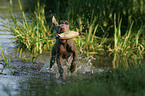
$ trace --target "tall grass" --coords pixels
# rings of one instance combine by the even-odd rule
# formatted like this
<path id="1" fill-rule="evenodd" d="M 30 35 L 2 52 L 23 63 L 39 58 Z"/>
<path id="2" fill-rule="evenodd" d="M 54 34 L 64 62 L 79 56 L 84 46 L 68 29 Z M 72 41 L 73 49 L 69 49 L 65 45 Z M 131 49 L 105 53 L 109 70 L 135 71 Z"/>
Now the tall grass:
<path id="1" fill-rule="evenodd" d="M 89 25 L 88 24 L 88 29 L 84 31 L 83 30 L 83 35 L 78 38 L 74 39 L 76 42 L 77 46 L 79 46 L 79 50 L 81 51 L 82 49 L 82 53 L 93 54 L 98 54 L 98 51 L 104 51 L 103 46 L 103 45 L 106 41 L 106 40 L 105 38 L 107 37 L 105 37 L 101 38 L 95 35 L 97 31 L 99 24 L 96 24 L 96 20 L 95 17 Z M 82 21 L 81 17 L 78 17 L 78 21 L 79 25 L 78 29 L 75 31 L 82 31 L 83 29 Z"/>
<path id="2" fill-rule="evenodd" d="M 73 0 L 65 1 L 65 0 L 61 2 L 57 0 L 56 5 L 54 8 L 56 12 L 52 15 L 56 15 L 57 21 L 61 19 L 68 21 L 70 25 L 70 29 L 76 31 L 82 31 L 83 35 L 79 37 L 74 39 L 78 48 L 79 52 L 85 54 L 107 55 L 111 54 L 113 58 L 113 68 L 117 68 L 122 67 L 128 68 L 133 67 L 138 65 L 137 62 L 144 58 L 144 50 L 145 46 L 144 39 L 144 26 L 145 26 L 143 17 L 144 11 L 144 6 L 143 8 L 144 1 L 131 0 L 125 1 L 127 0 L 116 1 L 118 0 L 107 0 L 109 1 L 104 0 L 100 1 L 101 0 Z M 12 21 L 7 22 L 4 26 L 8 28 L 16 36 L 16 40 L 18 44 L 21 48 L 25 48 L 32 53 L 32 62 L 38 56 L 42 53 L 47 50 L 51 50 L 51 49 L 55 41 L 56 40 L 51 38 L 55 34 L 51 30 L 51 26 L 47 27 L 45 17 L 44 11 L 49 11 L 45 9 L 43 3 L 40 7 L 40 3 L 38 2 L 34 12 L 31 18 L 26 18 L 25 13 L 22 8 L 20 0 L 18 0 L 20 9 L 22 16 L 20 20 L 14 13 L 12 9 L 10 10 L 11 14 Z M 10 0 L 10 4 L 12 7 L 12 0 Z M 133 64 L 134 65 L 130 65 L 130 63 Z M 138 6 L 138 4 L 142 6 Z M 47 16 L 50 17 L 52 16 Z"/>
<path id="3" fill-rule="evenodd" d="M 18 44 L 18 46 L 25 48 L 29 51 L 31 51 L 36 54 L 36 53 L 40 54 L 45 50 L 50 50 L 52 46 L 50 45 L 54 43 L 54 39 L 50 37 L 52 37 L 51 30 L 46 26 L 44 12 L 44 7 L 39 5 L 39 2 L 37 3 L 36 10 L 34 13 L 34 14 L 33 18 L 26 18 L 25 13 L 22 8 L 22 6 L 20 0 L 18 0 L 19 2 L 20 11 L 22 15 L 21 19 L 20 17 L 15 14 L 14 14 L 12 9 L 10 10 L 12 21 L 8 21 L 3 25 L 6 27 L 16 36 L 16 41 Z M 10 0 L 10 4 L 12 7 L 12 0 Z M 42 40 L 45 39 L 47 40 Z"/>
<path id="4" fill-rule="evenodd" d="M 116 0 L 107 0 L 109 1 L 103 0 L 74 0 L 64 1 L 66 0 L 59 2 L 61 1 L 57 1 L 56 5 L 60 5 L 55 7 L 57 8 L 56 9 L 54 13 L 58 19 L 66 19 L 69 21 L 70 27 L 73 31 L 74 30 L 77 28 L 83 32 L 84 32 L 84 37 L 82 36 L 82 44 L 81 48 L 87 51 L 88 51 L 89 49 L 90 53 L 94 53 L 97 54 L 99 50 L 104 50 L 104 47 L 109 45 L 111 44 L 108 44 L 109 39 L 106 37 L 114 37 L 114 30 L 115 32 L 116 33 L 122 35 L 121 37 L 120 35 L 120 40 L 124 38 L 126 38 L 124 42 L 123 40 L 125 46 L 128 42 L 129 37 L 131 37 L 135 34 L 145 34 L 143 33 L 144 32 L 138 33 L 141 27 L 139 26 L 144 26 L 145 24 L 143 23 L 144 19 L 143 18 L 143 14 L 145 14 L 143 11 L 145 9 L 142 5 L 145 3 L 144 0 L 139 1 L 137 0 L 127 0 L 129 1 L 123 0 L 118 1 Z M 130 32 L 132 31 L 128 31 L 129 28 L 135 30 L 137 31 Z M 116 18 L 116 25 L 114 23 L 114 18 Z M 119 26 L 121 26 L 120 27 L 116 29 L 115 26 Z M 115 43 L 120 42 L 118 41 L 114 41 Z M 123 44 L 120 44 L 120 47 L 124 45 Z M 132 26 L 129 26 L 133 23 L 131 22 L 134 22 Z M 125 47 L 124 49 L 124 55 L 125 53 Z M 117 31 L 122 31 L 118 33 Z M 121 22 L 120 22 L 120 18 L 121 18 Z M 126 36 L 123 37 L 123 34 L 124 35 Z M 107 42 L 107 45 L 103 45 L 106 44 Z M 115 45 L 112 46 L 116 46 L 116 44 Z M 120 25 L 119 22 L 121 23 Z M 79 45 L 79 40 L 78 43 Z M 143 31 L 143 27 L 142 30 Z M 128 33 L 128 37 L 127 35 Z"/>
<path id="5" fill-rule="evenodd" d="M 106 34 L 110 36 L 113 36 L 113 27 L 112 27 L 114 24 L 114 14 L 116 14 L 117 18 L 122 18 L 122 29 L 125 30 L 121 33 L 124 34 L 125 34 L 126 31 L 125 31 L 129 26 L 131 21 L 134 20 L 134 27 L 135 25 L 138 29 L 141 24 L 144 24 L 144 18 L 145 11 L 144 13 L 145 7 L 143 6 L 145 3 L 145 1 L 143 0 L 121 0 L 117 1 L 117 0 L 79 0 L 67 0 L 69 1 L 64 0 L 60 1 L 56 0 L 55 2 L 56 2 L 54 9 L 57 12 L 54 12 L 54 15 L 60 19 L 67 19 L 69 22 L 71 26 L 71 28 L 77 28 L 79 25 L 78 18 L 82 17 L 81 18 L 82 20 L 82 24 L 85 29 L 87 29 L 89 28 L 89 24 L 94 20 L 95 17 L 96 21 L 96 24 L 99 24 L 99 26 L 98 30 L 96 34 L 99 36 L 103 36 L 103 34 Z"/>
<path id="6" fill-rule="evenodd" d="M 114 52 L 113 67 L 114 68 L 118 68 L 122 67 L 126 68 L 130 68 L 134 67 L 133 68 L 137 67 L 139 63 L 138 63 L 142 58 L 143 60 L 143 54 L 144 48 L 141 42 L 139 42 L 139 39 L 140 35 L 143 31 L 142 27 L 136 32 L 138 33 L 134 35 L 136 36 L 133 36 L 132 31 L 133 31 L 132 29 L 134 22 L 131 23 L 130 27 L 126 33 L 126 34 L 122 36 L 121 33 L 121 27 L 122 19 L 119 19 L 118 23 L 119 21 L 118 28 L 116 25 L 116 16 L 114 16 L 114 31 L 115 29 L 114 38 L 114 49 L 110 51 Z"/>
<path id="7" fill-rule="evenodd" d="M 4 68 L 8 68 L 9 66 L 9 59 L 8 58 L 6 48 L 5 51 L 1 48 L 1 45 L 0 47 L 2 60 L 1 61 L 1 65 L 3 66 L 1 70 L 0 68 L 0 75 L 2 73 Z"/>

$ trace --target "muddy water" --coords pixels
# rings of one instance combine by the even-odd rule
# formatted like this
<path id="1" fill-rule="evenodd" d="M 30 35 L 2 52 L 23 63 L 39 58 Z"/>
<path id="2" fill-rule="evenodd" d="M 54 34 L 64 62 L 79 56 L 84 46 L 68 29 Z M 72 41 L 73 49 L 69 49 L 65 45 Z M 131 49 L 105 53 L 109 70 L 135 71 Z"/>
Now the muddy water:
<path id="1" fill-rule="evenodd" d="M 54 87 L 55 84 L 60 84 L 64 83 L 62 82 L 58 79 L 59 75 L 57 68 L 57 64 L 54 64 L 52 70 L 47 69 L 49 66 L 49 58 L 50 54 L 43 55 L 39 57 L 35 63 L 34 63 L 17 58 L 16 57 L 17 50 L 16 45 L 17 44 L 13 43 L 15 40 L 11 38 L 15 38 L 14 35 L 7 31 L 2 30 L 6 28 L 2 27 L 2 23 L 0 23 L 0 45 L 2 48 L 7 50 L 7 53 L 9 61 L 9 68 L 3 68 L 3 66 L 4 65 L 0 64 L 0 71 L 3 70 L 3 71 L 0 75 L 0 96 L 34 96 L 32 95 L 39 96 L 45 96 L 49 94 L 47 90 L 51 90 L 52 85 Z M 75 76 L 79 73 L 81 74 L 85 74 L 87 71 L 88 73 L 87 74 L 91 74 L 95 72 L 102 72 L 103 70 L 95 68 L 92 65 L 91 60 L 93 60 L 95 61 L 93 57 L 89 56 L 90 57 L 86 57 L 78 56 L 78 64 L 77 64 L 75 73 L 72 75 Z M 9 0 L 1 0 L 0 7 L 0 21 L 5 22 L 2 18 L 6 19 L 6 20 L 10 19 L 9 10 Z M 69 73 L 68 69 L 70 65 L 70 62 L 65 63 L 65 60 L 64 62 L 64 68 L 66 77 L 68 77 L 69 78 L 72 74 Z M 14 6 L 15 8 L 15 14 L 18 14 L 17 7 L 18 6 L 16 2 Z M 23 5 L 25 8 L 29 7 L 27 4 L 27 6 Z M 98 63 L 103 64 L 103 63 L 98 60 Z M 29 55 L 29 53 L 25 54 L 28 55 Z M 0 62 L 0 63 L 4 63 L 2 62 Z M 18 0 L 13 0 L 16 1 Z M 26 1 L 28 0 L 23 0 Z M 1 51 L 0 53 L 1 55 Z"/>
<path id="2" fill-rule="evenodd" d="M 5 28 L 1 25 L 4 23 L 0 23 L 0 45 L 4 51 L 6 48 L 9 61 L 9 68 L 3 68 L 3 66 L 4 65 L 0 64 L 0 73 L 3 69 L 3 71 L 0 75 L 0 96 L 25 96 L 40 95 L 45 94 L 46 89 L 48 84 L 50 87 L 51 82 L 49 81 L 55 81 L 53 80 L 49 80 L 51 75 L 51 79 L 53 79 L 53 74 L 43 72 L 39 72 L 39 71 L 44 64 L 45 63 L 33 64 L 30 62 L 26 61 L 15 58 L 12 57 L 16 55 L 16 44 L 12 42 L 16 41 L 15 40 L 11 38 L 15 38 L 14 35 L 7 31 L 4 31 Z M 9 0 L 0 0 L 0 20 L 1 22 L 5 22 L 2 18 L 8 20 L 10 19 L 9 10 L 10 6 L 9 5 Z M 20 13 L 16 10 L 18 10 L 17 5 L 18 7 L 18 3 L 16 3 L 17 0 L 12 0 L 15 2 L 14 4 L 15 13 L 17 14 Z M 1 61 L 0 61 L 0 63 L 4 63 Z M 28 0 L 23 0 L 26 1 L 30 1 Z M 1 54 L 1 50 L 0 53 Z M 1 56 L 0 57 L 1 60 Z M 28 8 L 28 5 L 27 6 Z"/>

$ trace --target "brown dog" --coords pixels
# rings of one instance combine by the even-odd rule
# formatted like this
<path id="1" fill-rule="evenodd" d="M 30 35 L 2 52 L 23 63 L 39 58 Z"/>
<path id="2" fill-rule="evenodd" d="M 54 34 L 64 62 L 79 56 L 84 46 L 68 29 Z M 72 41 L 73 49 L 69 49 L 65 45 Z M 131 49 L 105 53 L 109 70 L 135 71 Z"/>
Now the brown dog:
<path id="1" fill-rule="evenodd" d="M 62 62 L 61 63 L 62 58 L 65 59 L 67 59 L 70 55 L 71 57 L 71 53 L 73 55 L 73 59 L 70 67 L 71 74 L 75 69 L 75 68 L 77 61 L 77 52 L 78 54 L 77 48 L 74 41 L 71 39 L 63 40 L 65 39 L 60 39 L 56 38 L 56 42 L 53 47 L 52 50 L 52 54 L 51 54 L 52 56 L 50 60 L 50 69 L 51 69 L 56 60 L 57 65 L 59 70 L 60 76 L 61 79 L 65 79 L 63 67 Z M 56 20 L 54 16 L 52 19 L 52 23 L 54 24 L 56 32 L 59 34 L 65 32 L 69 31 L 70 29 L 69 30 L 69 25 L 67 21 L 64 21 L 63 24 L 61 24 L 59 25 Z"/>

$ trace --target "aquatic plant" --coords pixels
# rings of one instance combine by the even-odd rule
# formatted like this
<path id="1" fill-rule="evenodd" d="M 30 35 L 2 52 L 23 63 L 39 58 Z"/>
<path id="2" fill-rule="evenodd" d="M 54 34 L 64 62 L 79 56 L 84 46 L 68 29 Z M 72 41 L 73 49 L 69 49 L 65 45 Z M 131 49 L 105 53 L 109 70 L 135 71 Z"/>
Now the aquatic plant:
<path id="1" fill-rule="evenodd" d="M 128 68 L 133 68 L 138 66 L 138 62 L 142 59 L 143 59 L 143 54 L 144 48 L 143 46 L 139 41 L 140 34 L 143 32 L 142 26 L 138 31 L 136 35 L 135 33 L 136 36 L 131 35 L 132 29 L 133 29 L 132 27 L 134 23 L 135 22 L 132 22 L 130 27 L 129 29 L 123 37 L 121 34 L 121 27 L 122 19 L 119 19 L 119 23 L 117 28 L 116 24 L 116 16 L 114 13 L 114 31 L 115 29 L 114 38 L 114 49 L 109 51 L 114 52 L 113 67 L 114 68 L 121 68 L 119 67 Z M 131 65 L 132 64 L 134 65 Z"/>
<path id="2" fill-rule="evenodd" d="M 144 22 L 144 20 L 143 18 L 145 13 L 144 12 L 144 0 L 139 0 L 141 1 L 135 0 L 118 0 L 120 1 L 114 0 L 92 0 L 71 0 L 65 1 L 67 0 L 60 0 L 62 1 L 55 0 L 54 6 L 55 6 L 52 11 L 54 10 L 53 14 L 60 20 L 62 20 L 67 19 L 69 22 L 71 26 L 71 28 L 78 28 L 79 24 L 78 18 L 82 17 L 81 18 L 82 20 L 82 24 L 85 30 L 89 27 L 90 21 L 91 23 L 94 18 L 91 17 L 95 17 L 96 19 L 97 24 L 99 24 L 98 30 L 96 34 L 99 36 L 103 36 L 105 34 L 112 36 L 114 35 L 112 31 L 113 31 L 114 21 L 114 14 L 116 14 L 117 18 L 117 19 L 121 17 L 122 19 L 122 28 L 124 31 L 122 31 L 122 34 L 125 34 L 125 31 L 130 25 L 130 23 L 133 19 L 135 21 L 134 24 L 135 25 L 137 29 L 141 24 L 145 25 L 143 22 Z M 49 5 L 48 3 L 46 6 L 46 8 L 48 4 Z M 51 2 L 46 2 L 49 3 Z"/>
<path id="3" fill-rule="evenodd" d="M 142 9 L 142 1 L 136 2 L 136 0 L 132 1 L 128 0 L 129 1 L 120 0 L 122 1 L 111 0 L 107 1 L 103 0 L 101 1 L 97 0 L 93 1 L 87 0 L 71 0 L 67 2 L 65 0 L 61 2 L 60 1 L 56 2 L 57 6 L 54 8 L 56 12 L 52 14 L 57 16 L 56 17 L 58 21 L 67 19 L 70 26 L 70 30 L 78 31 L 82 31 L 83 35 L 79 37 L 72 39 L 75 41 L 79 51 L 82 54 L 86 54 L 86 56 L 93 55 L 108 55 L 110 54 L 113 58 L 113 68 L 117 68 L 122 67 L 128 68 L 138 66 L 137 62 L 144 58 L 144 50 L 145 46 L 144 39 L 144 22 L 143 24 L 144 19 L 142 17 L 144 13 Z M 31 16 L 31 18 L 26 18 L 25 13 L 22 8 L 20 0 L 19 0 L 20 10 L 22 16 L 20 20 L 13 12 L 12 8 L 10 9 L 12 21 L 8 21 L 3 25 L 6 27 L 16 36 L 16 41 L 20 47 L 27 50 L 31 52 L 31 59 L 33 63 L 37 57 L 47 50 L 51 50 L 52 47 L 55 41 L 54 37 L 54 33 L 51 29 L 51 25 L 47 26 L 45 18 L 46 18 L 44 13 L 45 6 L 42 4 L 41 7 L 39 2 L 38 2 L 34 12 Z M 128 2 L 134 4 L 131 6 L 124 6 Z M 136 15 L 137 10 L 139 10 L 140 16 Z M 141 6 L 136 6 L 137 3 L 141 3 Z M 10 0 L 10 4 L 12 7 L 12 0 Z M 115 7 L 120 5 L 119 9 Z M 133 64 L 135 65 L 130 65 L 130 63 Z M 49 17 L 51 17 L 51 13 Z M 131 61 L 133 58 L 133 62 Z M 51 19 L 53 18 L 48 18 Z"/>
<path id="4" fill-rule="evenodd" d="M 99 24 L 96 25 L 96 19 L 94 18 L 92 22 L 88 25 L 89 27 L 87 30 L 83 31 L 83 35 L 82 35 L 79 37 L 74 39 L 77 45 L 78 47 L 79 45 L 79 50 L 81 53 L 88 54 L 98 54 L 98 51 L 104 51 L 103 46 L 103 45 L 106 41 L 105 42 L 105 37 L 101 38 L 95 35 L 97 31 Z M 82 32 L 82 26 L 84 26 L 80 23 L 82 22 L 81 17 L 78 17 L 79 21 L 79 28 L 75 31 L 79 31 L 81 30 Z"/>
<path id="5" fill-rule="evenodd" d="M 133 35 L 138 34 L 137 32 L 139 31 L 141 27 L 139 26 L 144 26 L 143 19 L 143 15 L 144 13 L 142 8 L 144 3 L 143 0 L 139 1 L 135 0 L 134 1 L 130 0 L 127 1 L 123 0 L 119 1 L 115 0 L 108 0 L 110 1 L 103 0 L 101 1 L 97 0 L 93 1 L 87 0 L 71 0 L 67 2 L 66 2 L 62 0 L 61 2 L 59 1 L 54 4 L 58 5 L 54 13 L 58 19 L 68 19 L 70 26 L 72 30 L 80 31 L 80 30 L 84 33 L 78 41 L 78 39 L 74 39 L 79 47 L 80 52 L 86 53 L 97 54 L 97 55 L 101 52 L 105 53 L 109 49 L 105 49 L 111 47 L 111 48 L 115 47 L 115 50 L 117 47 L 121 47 L 125 45 L 126 45 L 130 46 L 128 41 L 130 41 L 129 38 L 130 40 L 129 36 L 133 38 L 133 41 L 138 35 L 136 37 L 132 37 Z M 112 43 L 114 42 L 119 44 L 119 41 L 114 41 L 119 37 L 120 42 L 122 39 L 124 43 L 123 43 L 119 45 L 114 44 L 114 45 L 108 43 Z M 131 27 L 136 30 L 132 32 L 130 30 L 128 33 L 128 31 L 130 27 Z M 122 49 L 123 50 L 124 50 L 122 54 L 125 54 L 127 46 Z M 118 24 L 114 25 L 114 19 L 114 17 L 116 21 L 115 22 Z M 111 41 L 110 37 L 114 37 L 116 39 L 112 39 Z M 119 27 L 120 28 L 115 28 L 115 26 L 119 26 Z M 132 26 L 131 26 L 131 22 L 134 22 Z M 120 30 L 122 32 L 116 32 Z M 115 32 L 116 35 L 114 35 L 114 30 Z M 141 32 L 140 34 L 145 34 Z M 142 6 L 138 6 L 138 4 L 140 5 Z M 121 24 L 119 25 L 119 21 Z M 120 20 L 121 17 L 121 21 L 118 20 Z M 113 49 L 112 52 L 114 52 Z M 139 47 L 142 48 L 144 47 Z M 132 51 L 134 50 L 133 48 Z"/>
<path id="6" fill-rule="evenodd" d="M 33 51 L 37 54 L 39 54 L 43 52 L 45 50 L 50 50 L 55 39 L 51 38 L 52 37 L 51 30 L 46 26 L 44 12 L 44 7 L 39 5 L 39 1 L 37 4 L 37 10 L 34 12 L 33 17 L 34 18 L 26 18 L 25 14 L 22 8 L 22 6 L 20 0 L 18 0 L 19 2 L 20 11 L 22 15 L 21 19 L 19 19 L 19 17 L 14 14 L 12 8 L 11 9 L 10 11 L 11 15 L 12 21 L 6 21 L 6 22 L 3 26 L 8 28 L 16 37 L 16 43 L 23 48 L 25 48 L 29 51 Z M 12 0 L 10 0 L 10 5 L 12 6 Z M 47 40 L 42 40 L 45 39 Z"/>
<path id="7" fill-rule="evenodd" d="M 7 52 L 5 48 L 5 53 L 4 51 L 1 47 L 0 45 L 1 54 L 2 58 L 1 64 L 3 65 L 3 68 L 9 67 L 9 60 L 7 56 Z"/>

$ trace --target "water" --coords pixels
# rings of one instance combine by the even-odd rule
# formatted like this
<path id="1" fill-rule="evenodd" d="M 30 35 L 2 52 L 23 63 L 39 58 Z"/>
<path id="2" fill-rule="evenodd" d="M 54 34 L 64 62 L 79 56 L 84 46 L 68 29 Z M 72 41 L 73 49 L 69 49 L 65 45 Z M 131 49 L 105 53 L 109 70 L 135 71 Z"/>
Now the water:
<path id="1" fill-rule="evenodd" d="M 36 90 L 35 85 L 34 78 L 37 78 L 41 81 L 40 83 L 42 86 L 41 82 L 43 81 L 47 78 L 38 78 L 39 77 L 42 75 L 48 78 L 47 74 L 42 74 L 40 75 L 38 72 L 35 76 L 34 73 L 39 69 L 40 69 L 41 66 L 39 66 L 39 68 L 34 64 L 33 64 L 30 62 L 23 61 L 18 59 L 14 59 L 12 54 L 15 54 L 16 56 L 16 47 L 15 49 L 16 44 L 12 42 L 16 41 L 15 40 L 11 38 L 16 38 L 10 32 L 6 31 L 3 30 L 6 28 L 2 27 L 2 23 L 0 23 L 0 45 L 2 48 L 7 50 L 7 54 L 10 59 L 10 64 L 11 68 L 8 69 L 8 68 L 3 69 L 3 74 L 0 75 L 0 96 L 21 96 L 21 95 L 25 96 L 28 95 L 26 94 L 30 95 L 32 94 L 28 94 L 31 91 L 27 91 L 27 87 L 28 89 L 30 85 L 30 82 L 34 82 L 34 87 L 35 88 L 31 88 L 31 90 L 36 91 L 38 91 L 38 87 Z M 9 0 L 1 0 L 0 7 L 0 21 L 2 22 L 6 22 L 1 18 L 4 18 L 6 20 L 10 19 L 9 10 L 10 6 L 9 5 Z M 17 0 L 12 0 L 16 3 L 14 5 L 15 13 L 18 14 L 19 14 L 17 6 L 18 6 Z M 0 69 L 4 68 L 3 67 L 2 63 L 1 65 L 0 63 Z M 25 1 L 27 0 L 23 0 Z M 1 51 L 0 53 L 1 55 Z M 22 65 L 24 66 L 21 66 Z M 19 70 L 16 70 L 17 69 Z"/>
<path id="2" fill-rule="evenodd" d="M 0 45 L 2 48 L 7 50 L 7 54 L 9 59 L 9 64 L 10 68 L 5 68 L 3 69 L 3 66 L 4 65 L 0 64 L 0 69 L 2 69 L 4 70 L 3 71 L 1 75 L 0 73 L 0 96 L 27 96 L 38 95 L 36 96 L 42 95 L 44 96 L 48 94 L 47 91 L 47 90 L 51 90 L 52 85 L 54 88 L 55 84 L 62 84 L 62 82 L 58 79 L 59 75 L 57 67 L 57 64 L 54 64 L 52 70 L 47 69 L 49 66 L 49 55 L 51 54 L 44 55 L 39 57 L 35 63 L 34 63 L 16 58 L 16 51 L 17 53 L 16 44 L 12 42 L 16 41 L 13 39 L 11 39 L 16 37 L 11 33 L 7 31 L 2 30 L 6 28 L 2 27 L 2 23 L 0 23 Z M 93 56 L 92 58 L 91 56 L 82 58 L 81 56 L 78 56 L 78 65 L 76 66 L 76 70 L 74 75 L 76 75 L 79 73 L 86 74 L 87 71 L 90 75 L 91 74 L 95 72 L 102 72 L 103 70 L 93 67 L 91 60 L 94 60 Z M 9 0 L 1 0 L 0 7 L 0 21 L 5 22 L 2 18 L 8 20 L 10 19 L 9 10 Z M 69 62 L 66 66 L 64 62 L 65 75 L 68 77 L 72 75 L 68 72 L 68 67 L 69 67 L 71 63 Z M 19 5 L 15 2 L 18 0 L 12 0 L 16 3 L 14 5 L 15 10 L 15 14 L 19 14 L 17 6 Z M 23 6 L 24 8 L 28 9 L 29 5 L 24 3 Z M 29 53 L 27 54 L 25 52 L 25 55 L 30 55 Z M 22 0 L 29 2 L 27 0 Z M 29 13 L 26 14 L 29 16 Z M 1 55 L 1 51 L 0 53 Z"/>

